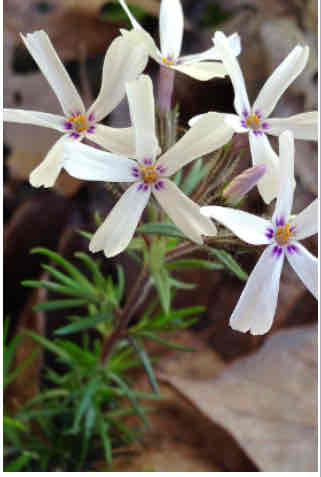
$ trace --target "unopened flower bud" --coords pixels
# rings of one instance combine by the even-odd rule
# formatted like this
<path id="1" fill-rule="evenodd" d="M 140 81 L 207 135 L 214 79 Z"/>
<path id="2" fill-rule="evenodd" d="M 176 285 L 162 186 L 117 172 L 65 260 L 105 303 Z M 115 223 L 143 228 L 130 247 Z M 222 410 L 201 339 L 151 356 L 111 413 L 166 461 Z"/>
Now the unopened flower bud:
<path id="1" fill-rule="evenodd" d="M 254 187 L 255 187 L 266 171 L 266 164 L 260 164 L 246 170 L 232 180 L 230 184 L 226 187 L 223 193 L 223 197 L 230 203 L 235 203 L 237 202 Z"/>

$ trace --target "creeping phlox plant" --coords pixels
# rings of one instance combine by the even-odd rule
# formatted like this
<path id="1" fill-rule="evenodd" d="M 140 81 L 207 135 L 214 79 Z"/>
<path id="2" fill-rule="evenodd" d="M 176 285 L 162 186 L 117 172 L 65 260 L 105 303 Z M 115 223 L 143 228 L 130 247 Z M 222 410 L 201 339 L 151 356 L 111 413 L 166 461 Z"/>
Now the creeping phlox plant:
<path id="1" fill-rule="evenodd" d="M 70 316 L 71 323 L 55 331 L 59 339 L 53 342 L 34 334 L 33 339 L 53 353 L 66 368 L 65 377 L 52 370 L 46 376 L 53 389 L 37 398 L 48 409 L 62 410 L 67 428 L 58 420 L 41 428 L 48 438 L 57 439 L 58 447 L 49 451 L 47 461 L 78 463 L 79 469 L 95 457 L 100 445 L 104 451 L 107 464 L 111 464 L 112 451 L 133 440 L 132 432 L 120 419 L 135 413 L 146 423 L 145 408 L 140 405 L 140 399 L 153 399 L 159 392 L 150 357 L 145 347 L 149 340 L 181 349 L 163 334 L 189 327 L 204 308 L 198 307 L 172 310 L 172 299 L 177 289 L 187 290 L 196 286 L 180 281 L 175 274 L 183 268 L 204 268 L 208 271 L 226 269 L 247 283 L 230 319 L 232 329 L 262 335 L 270 330 L 276 310 L 282 267 L 285 257 L 309 291 L 317 298 L 317 260 L 299 241 L 316 233 L 318 225 L 318 204 L 317 199 L 297 215 L 291 215 L 295 186 L 294 168 L 295 140 L 317 140 L 317 112 L 308 112 L 285 118 L 269 118 L 280 97 L 306 66 L 310 48 L 297 45 L 268 78 L 254 103 L 250 104 L 237 58 L 241 51 L 241 41 L 237 32 L 228 37 L 220 30 L 214 34 L 212 47 L 202 53 L 181 57 L 183 30 L 183 11 L 179 0 L 162 0 L 160 10 L 160 49 L 132 15 L 124 0 L 119 0 L 132 25 L 131 31 L 123 29 L 107 50 L 103 67 L 101 89 L 93 105 L 87 110 L 45 31 L 38 31 L 21 37 L 58 99 L 64 114 L 57 115 L 44 112 L 4 109 L 5 121 L 37 125 L 58 130 L 62 135 L 41 163 L 30 175 L 30 183 L 35 187 L 52 187 L 63 168 L 71 176 L 87 181 L 104 181 L 117 200 L 107 217 L 97 220 L 98 229 L 93 233 L 82 232 L 89 240 L 89 252 L 102 252 L 108 259 L 126 251 L 139 269 L 135 284 L 128 291 L 125 271 L 118 266 L 116 277 L 105 276 L 98 261 L 91 254 L 78 253 L 77 257 L 88 271 L 84 273 L 57 253 L 44 249 L 33 250 L 46 256 L 60 268 L 42 265 L 50 277 L 47 281 L 25 281 L 25 286 L 42 287 L 63 297 L 36 305 L 38 310 L 84 309 L 85 315 Z M 190 119 L 188 130 L 178 137 L 178 108 L 172 108 L 172 95 L 176 70 L 201 81 L 229 75 L 234 89 L 236 114 L 209 112 Z M 11 447 L 19 448 L 18 432 L 25 432 L 24 440 L 30 444 L 27 462 L 38 459 L 28 420 L 36 412 L 30 403 L 17 416 L 19 426 L 9 420 Z M 273 217 L 259 217 L 242 210 L 242 199 L 255 186 L 266 204 L 276 199 Z M 131 127 L 117 129 L 101 124 L 126 95 L 129 107 Z M 140 393 L 133 388 L 128 370 L 139 363 L 144 366 L 154 393 Z M 263 244 L 265 248 L 249 279 L 237 261 L 238 254 L 248 250 L 248 243 L 255 252 Z M 239 137 L 248 133 L 252 166 L 236 176 L 235 171 L 245 147 Z M 157 96 L 149 76 L 143 74 L 149 57 L 160 65 Z M 79 434 L 81 428 L 84 436 L 67 451 L 64 443 Z M 279 136 L 279 155 L 272 147 L 267 135 Z M 82 333 L 82 346 L 67 339 L 70 333 Z M 92 344 L 90 332 L 94 328 L 100 338 Z M 127 409 L 120 399 L 125 397 L 130 404 Z M 80 458 L 75 459 L 75 445 Z"/>

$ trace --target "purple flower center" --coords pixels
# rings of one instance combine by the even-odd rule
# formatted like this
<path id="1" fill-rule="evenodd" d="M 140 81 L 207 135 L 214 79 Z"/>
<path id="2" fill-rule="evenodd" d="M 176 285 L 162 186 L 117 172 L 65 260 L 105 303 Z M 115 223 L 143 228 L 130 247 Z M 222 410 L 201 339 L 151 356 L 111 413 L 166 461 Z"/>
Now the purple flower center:
<path id="1" fill-rule="evenodd" d="M 263 121 L 262 123 L 262 115 L 259 110 L 249 113 L 245 108 L 242 113 L 243 117 L 241 120 L 241 125 L 245 128 L 249 129 L 253 131 L 254 135 L 258 136 L 263 134 L 263 132 L 269 128 L 268 123 L 267 123 Z"/>
<path id="2" fill-rule="evenodd" d="M 274 243 L 272 251 L 272 256 L 280 257 L 285 247 L 289 253 L 292 254 L 299 251 L 298 247 L 292 241 L 295 229 L 296 228 L 287 223 L 286 224 L 284 217 L 279 217 L 276 221 L 275 226 L 270 227 L 266 229 L 265 236 Z"/>
<path id="3" fill-rule="evenodd" d="M 76 112 L 76 113 L 71 115 L 64 123 L 64 128 L 71 132 L 69 136 L 76 139 L 80 137 L 80 135 L 85 134 L 90 134 L 94 132 L 96 128 L 95 123 L 95 118 L 92 112 L 88 117 L 80 112 Z"/>
<path id="4" fill-rule="evenodd" d="M 161 178 L 162 174 L 166 173 L 166 168 L 161 165 L 154 164 L 152 159 L 146 157 L 141 164 L 138 164 L 132 168 L 132 176 L 137 180 L 141 181 L 138 187 L 138 190 L 146 191 L 149 187 L 154 186 L 156 190 L 162 190 L 165 186 L 164 182 Z"/>

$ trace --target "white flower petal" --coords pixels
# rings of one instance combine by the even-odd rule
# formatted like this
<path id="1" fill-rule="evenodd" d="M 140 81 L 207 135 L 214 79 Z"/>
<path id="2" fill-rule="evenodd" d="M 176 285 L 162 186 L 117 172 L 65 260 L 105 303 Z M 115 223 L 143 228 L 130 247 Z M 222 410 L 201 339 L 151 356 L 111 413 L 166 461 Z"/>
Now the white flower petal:
<path id="1" fill-rule="evenodd" d="M 122 155 L 133 157 L 136 155 L 136 150 L 134 129 L 132 127 L 128 128 L 112 128 L 101 124 L 97 124 L 93 133 L 87 135 L 87 139 L 101 146 L 111 152 Z"/>
<path id="2" fill-rule="evenodd" d="M 119 36 L 114 40 L 108 49 L 104 60 L 101 89 L 96 100 L 90 108 L 88 114 L 94 113 L 96 123 L 108 115 L 120 102 L 123 98 L 125 94 L 125 86 L 126 82 L 135 80 L 144 69 L 148 60 L 148 56 L 145 48 L 136 42 L 137 32 L 132 30 L 125 36 Z"/>
<path id="3" fill-rule="evenodd" d="M 158 142 L 155 129 L 155 106 L 153 92 L 153 85 L 149 76 L 141 75 L 139 79 L 136 81 L 126 84 L 126 89 L 129 105 L 131 120 L 135 131 L 136 149 L 136 155 L 139 161 L 148 158 L 149 158 L 154 160 L 158 150 Z"/>
<path id="4" fill-rule="evenodd" d="M 293 134 L 289 131 L 284 131 L 279 138 L 279 189 L 275 209 L 272 220 L 274 224 L 278 220 L 283 219 L 284 223 L 287 223 L 292 210 L 293 198 L 295 185 L 294 172 L 294 155 L 295 155 Z"/>
<path id="5" fill-rule="evenodd" d="M 241 125 L 241 122 L 239 116 L 232 114 L 226 114 L 225 117 L 225 122 L 231 127 L 232 127 L 235 132 L 240 133 L 248 133 L 249 130 Z"/>
<path id="6" fill-rule="evenodd" d="M 269 244 L 272 240 L 266 237 L 267 232 L 271 227 L 271 222 L 262 218 L 243 211 L 227 207 L 215 206 L 205 206 L 200 209 L 202 215 L 213 218 L 235 233 L 240 239 L 250 244 L 257 245 Z"/>
<path id="7" fill-rule="evenodd" d="M 161 0 L 159 24 L 160 35 L 161 53 L 166 58 L 175 61 L 180 56 L 183 35 L 184 27 L 184 17 L 182 7 L 180 0 Z"/>
<path id="8" fill-rule="evenodd" d="M 227 143 L 231 138 L 233 134 L 233 130 L 224 121 L 224 114 L 211 112 L 197 118 L 193 125 L 178 142 L 163 155 L 159 158 L 158 163 L 166 168 L 166 176 L 170 176 L 182 167 L 193 160 L 218 149 Z"/>
<path id="9" fill-rule="evenodd" d="M 208 114 L 213 114 L 211 113 L 203 113 L 205 114 L 200 114 L 193 117 L 188 121 L 189 126 L 191 127 L 195 125 L 200 119 L 207 117 Z"/>
<path id="10" fill-rule="evenodd" d="M 318 261 L 316 257 L 312 255 L 309 251 L 298 242 L 293 243 L 295 250 L 291 249 L 291 251 L 287 250 L 286 255 L 289 262 L 301 280 L 307 288 L 314 296 L 318 300 Z"/>
<path id="11" fill-rule="evenodd" d="M 108 153 L 80 143 L 70 141 L 65 145 L 63 166 L 70 175 L 78 179 L 111 182 L 133 182 L 137 180 L 132 173 L 132 168 L 136 166 L 136 162 L 121 156 Z"/>
<path id="12" fill-rule="evenodd" d="M 206 60 L 219 60 L 220 62 L 220 57 L 218 56 L 216 48 L 213 46 L 208 49 L 200 53 L 192 54 L 188 55 L 180 56 L 179 60 L 179 64 L 190 64 Z"/>
<path id="13" fill-rule="evenodd" d="M 135 35 L 132 35 L 133 30 L 129 31 L 125 29 L 120 30 L 123 37 L 125 37 L 130 34 L 131 34 L 131 42 L 144 47 L 146 50 L 147 54 L 160 64 L 163 65 L 162 59 L 162 55 L 155 42 L 151 35 L 141 27 L 139 25 L 139 28 L 135 29 Z"/>
<path id="14" fill-rule="evenodd" d="M 137 189 L 137 183 L 130 186 L 113 208 L 106 219 L 93 236 L 90 242 L 89 248 L 91 252 L 96 252 L 104 250 L 106 257 L 112 257 L 122 252 L 129 244 L 134 234 L 139 221 L 150 197 L 150 189 L 143 191 Z"/>
<path id="15" fill-rule="evenodd" d="M 291 131 L 296 139 L 311 140 L 318 140 L 318 112 L 316 111 L 293 115 L 287 118 L 274 118 L 268 119 L 268 126 L 267 133 L 278 136 L 285 130 L 291 130 Z"/>
<path id="16" fill-rule="evenodd" d="M 232 50 L 235 56 L 239 56 L 241 52 L 242 48 L 241 47 L 241 40 L 240 35 L 236 32 L 227 37 L 230 47 Z M 213 43 L 214 41 L 214 36 L 213 38 Z"/>
<path id="17" fill-rule="evenodd" d="M 44 113 L 36 111 L 13 109 L 7 109 L 5 108 L 3 112 L 4 114 L 2 119 L 6 122 L 10 122 L 40 126 L 54 129 L 62 132 L 66 132 L 66 129 L 64 127 L 65 118 L 61 116 L 52 114 Z"/>
<path id="18" fill-rule="evenodd" d="M 291 222 L 291 226 L 295 226 L 295 238 L 298 240 L 302 240 L 308 237 L 317 233 L 318 231 L 318 199 L 315 199 L 312 203 L 297 215 Z"/>
<path id="19" fill-rule="evenodd" d="M 234 329 L 245 333 L 249 331 L 254 335 L 259 335 L 264 334 L 270 330 L 275 313 L 279 291 L 280 277 L 284 260 L 284 253 L 279 256 L 273 253 L 274 245 L 270 245 L 264 251 L 255 267 L 250 275 L 245 287 L 230 319 L 230 326 Z"/>
<path id="20" fill-rule="evenodd" d="M 34 187 L 38 188 L 42 186 L 46 188 L 52 187 L 55 183 L 58 177 L 63 166 L 63 157 L 64 147 L 66 143 L 70 140 L 66 134 L 57 141 L 49 151 L 46 156 L 44 160 L 32 171 L 29 178 L 30 184 Z"/>
<path id="21" fill-rule="evenodd" d="M 263 199 L 266 203 L 270 203 L 277 196 L 279 188 L 279 160 L 276 154 L 273 150 L 265 134 L 255 136 L 251 130 L 249 136 L 249 140 L 253 165 L 262 164 L 266 164 L 267 169 L 264 175 L 258 184 L 258 189 Z"/>
<path id="22" fill-rule="evenodd" d="M 234 105 L 237 112 L 240 117 L 245 109 L 248 113 L 250 110 L 250 106 L 246 89 L 243 75 L 241 70 L 237 59 L 233 50 L 230 45 L 228 39 L 223 32 L 216 32 L 214 36 L 214 43 L 221 60 L 222 60 L 224 65 L 231 80 L 234 88 L 235 98 Z"/>
<path id="23" fill-rule="evenodd" d="M 163 188 L 159 190 L 153 188 L 153 192 L 156 198 L 167 214 L 183 233 L 191 240 L 199 244 L 203 244 L 202 235 L 212 236 L 216 235 L 216 228 L 213 222 L 209 219 L 201 215 L 199 206 L 185 195 L 175 184 L 175 183 L 167 179 L 163 179 Z"/>
<path id="24" fill-rule="evenodd" d="M 66 116 L 85 112 L 85 108 L 83 102 L 69 76 L 63 64 L 59 58 L 47 34 L 43 30 L 22 36 L 21 37 L 30 53 L 55 93 Z"/>
<path id="25" fill-rule="evenodd" d="M 172 68 L 193 78 L 202 81 L 207 81 L 215 77 L 219 77 L 223 78 L 227 73 L 224 65 L 220 62 L 203 61 L 201 62 L 195 62 L 187 64 L 184 63 L 171 66 Z"/>
<path id="26" fill-rule="evenodd" d="M 279 99 L 292 82 L 295 80 L 305 67 L 308 60 L 309 52 L 309 47 L 296 46 L 274 71 L 263 86 L 253 106 L 254 111 L 258 110 L 264 118 L 267 118 L 273 110 Z"/>
<path id="27" fill-rule="evenodd" d="M 220 56 L 215 46 L 201 53 L 182 56 L 180 58 L 180 63 L 188 64 L 193 62 L 197 62 L 205 60 L 221 60 Z M 229 44 L 235 55 L 235 56 L 239 56 L 241 49 L 241 42 L 240 37 L 238 33 L 234 33 L 228 37 Z M 213 41 L 214 43 L 214 36 Z"/>

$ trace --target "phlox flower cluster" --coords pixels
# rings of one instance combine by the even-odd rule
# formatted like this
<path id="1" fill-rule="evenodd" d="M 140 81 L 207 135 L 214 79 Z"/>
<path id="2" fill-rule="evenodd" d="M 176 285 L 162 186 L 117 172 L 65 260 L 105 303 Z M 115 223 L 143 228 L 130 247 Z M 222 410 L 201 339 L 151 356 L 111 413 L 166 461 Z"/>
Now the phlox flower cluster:
<path id="1" fill-rule="evenodd" d="M 89 247 L 92 252 L 104 251 L 106 257 L 112 257 L 122 252 L 130 243 L 146 206 L 153 196 L 165 212 L 190 241 L 202 245 L 205 236 L 215 236 L 217 232 L 213 219 L 227 227 L 242 240 L 251 245 L 267 245 L 246 285 L 230 321 L 231 326 L 238 331 L 265 334 L 271 327 L 276 308 L 281 272 L 285 257 L 312 294 L 317 298 L 317 261 L 299 241 L 318 232 L 318 204 L 316 200 L 296 216 L 290 215 L 295 188 L 294 167 L 295 148 L 294 139 L 317 140 L 317 111 L 299 114 L 286 118 L 274 118 L 270 116 L 280 97 L 303 70 L 308 60 L 309 47 L 299 45 L 294 48 L 267 80 L 254 103 L 250 103 L 237 57 L 241 52 L 241 41 L 237 32 L 228 37 L 220 30 L 214 34 L 212 47 L 199 54 L 181 56 L 184 19 L 180 0 L 162 0 L 160 10 L 160 48 L 133 16 L 124 0 L 119 0 L 132 25 L 132 30 L 121 30 L 121 34 L 111 43 L 105 55 L 100 92 L 92 105 L 87 110 L 45 31 L 38 31 L 21 37 L 57 97 L 62 109 L 62 115 L 5 108 L 4 115 L 5 121 L 36 125 L 61 131 L 62 136 L 53 146 L 39 166 L 30 174 L 30 183 L 35 187 L 52 187 L 63 168 L 72 176 L 83 180 L 128 183 L 128 188 L 92 237 Z M 263 200 L 268 203 L 276 199 L 274 214 L 270 220 L 250 214 L 237 208 L 210 205 L 201 207 L 184 194 L 171 178 L 179 170 L 196 159 L 222 148 L 235 134 L 248 134 L 253 166 L 234 180 L 225 191 L 238 199 L 256 185 Z M 165 114 L 170 107 L 174 76 L 177 71 L 202 81 L 228 75 L 232 81 L 235 97 L 234 104 L 236 115 L 211 112 L 191 118 L 189 130 L 168 150 L 161 152 L 156 132 L 154 91 L 151 79 L 143 73 L 149 57 L 160 65 L 160 86 L 158 104 L 160 114 Z M 129 106 L 131 127 L 117 129 L 100 124 L 119 104 L 126 94 Z M 267 135 L 279 136 L 279 156 L 272 148 Z M 98 147 L 83 144 L 84 140 L 89 140 Z"/>

